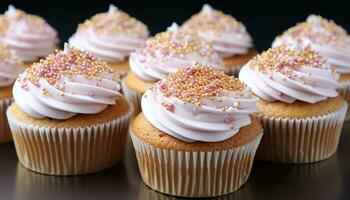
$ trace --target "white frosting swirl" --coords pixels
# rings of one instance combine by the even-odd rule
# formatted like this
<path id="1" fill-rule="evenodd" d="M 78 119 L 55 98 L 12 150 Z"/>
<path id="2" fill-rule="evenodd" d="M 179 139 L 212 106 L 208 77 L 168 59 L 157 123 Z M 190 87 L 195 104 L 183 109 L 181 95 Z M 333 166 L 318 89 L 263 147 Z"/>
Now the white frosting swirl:
<path id="1" fill-rule="evenodd" d="M 212 43 L 214 50 L 218 52 L 222 57 L 230 57 L 230 56 L 246 54 L 253 45 L 252 39 L 243 24 L 239 22 L 231 16 L 225 14 L 220 11 L 214 9 L 206 3 L 202 9 L 200 13 L 191 17 L 191 18 L 182 25 L 183 30 L 194 31 L 199 36 L 208 41 Z"/>
<path id="2" fill-rule="evenodd" d="M 92 54 L 105 61 L 112 62 L 123 62 L 130 54 L 130 53 L 140 47 L 148 37 L 149 33 L 145 25 L 133 18 L 132 18 L 125 13 L 117 9 L 115 6 L 111 5 L 108 13 L 102 13 L 94 16 L 91 20 L 87 20 L 84 24 L 80 25 L 76 33 L 69 39 L 69 43 L 79 49 L 88 51 Z"/>
<path id="3" fill-rule="evenodd" d="M 326 99 L 329 97 L 333 97 L 338 96 L 336 89 L 342 86 L 336 81 L 339 79 L 339 75 L 332 70 L 328 62 L 327 62 L 318 54 L 308 48 L 299 51 L 293 50 L 284 46 L 278 46 L 263 53 L 246 64 L 241 70 L 239 74 L 239 79 L 248 85 L 257 96 L 266 101 L 280 101 L 288 103 L 292 103 L 297 100 L 311 103 L 315 103 Z"/>
<path id="4" fill-rule="evenodd" d="M 272 45 L 273 46 L 282 45 L 280 44 L 294 45 L 299 44 L 305 46 L 309 46 L 315 50 L 328 59 L 329 63 L 333 66 L 337 68 L 340 73 L 350 73 L 350 38 L 346 31 L 341 27 L 337 25 L 332 21 L 326 20 L 319 16 L 310 15 L 305 22 L 299 24 L 291 28 L 276 38 Z"/>
<path id="5" fill-rule="evenodd" d="M 66 47 L 65 51 L 52 54 L 47 58 L 35 64 L 24 72 L 15 83 L 13 89 L 13 94 L 15 101 L 24 112 L 35 118 L 43 118 L 48 117 L 56 119 L 67 119 L 74 116 L 79 113 L 84 114 L 93 114 L 101 112 L 109 105 L 115 104 L 116 98 L 119 94 L 120 86 L 114 79 L 115 75 L 113 70 L 104 63 L 98 60 L 89 54 L 80 52 L 74 49 L 68 49 Z M 53 60 L 58 63 L 52 64 Z"/>
<path id="6" fill-rule="evenodd" d="M 132 71 L 139 77 L 148 81 L 155 81 L 164 78 L 165 76 L 193 63 L 194 60 L 204 64 L 211 65 L 214 69 L 221 70 L 226 70 L 220 57 L 212 49 L 211 45 L 197 37 L 196 35 L 179 30 L 177 25 L 174 22 L 173 25 L 165 32 L 160 33 L 153 37 L 147 40 L 145 44 L 135 52 L 131 53 L 129 63 Z"/>
<path id="7" fill-rule="evenodd" d="M 27 14 L 20 10 L 16 10 L 13 6 L 10 5 L 8 10 L 5 14 L 0 17 L 0 23 L 2 27 L 0 33 L 0 42 L 4 43 L 10 47 L 11 49 L 15 50 L 20 60 L 25 61 L 34 61 L 45 56 L 54 51 L 57 46 L 58 40 L 56 31 L 43 19 L 37 16 Z"/>
<path id="8" fill-rule="evenodd" d="M 181 91 L 173 86 L 185 79 L 183 87 L 196 87 L 202 84 L 203 78 L 210 79 L 209 84 L 205 84 L 199 92 L 204 92 L 216 83 L 220 81 L 218 77 L 227 76 L 221 72 L 214 72 L 211 68 L 195 67 L 197 68 L 190 67 L 174 73 L 178 75 L 171 74 L 167 79 L 159 81 L 155 87 L 150 89 L 143 95 L 141 103 L 142 109 L 145 116 L 149 122 L 162 131 L 174 137 L 187 142 L 203 141 L 206 142 L 217 142 L 225 140 L 233 136 L 238 133 L 241 127 L 249 125 L 251 120 L 249 115 L 258 111 L 256 104 L 257 98 L 253 96 L 249 89 L 244 86 L 240 91 L 229 90 L 219 87 L 215 89 L 216 93 L 199 99 L 200 104 L 194 104 L 184 101 L 179 95 L 185 96 L 188 91 Z M 167 91 L 173 92 L 169 95 Z M 231 76 L 232 82 L 234 80 Z"/>
<path id="9" fill-rule="evenodd" d="M 18 74 L 22 71 L 23 67 L 23 65 L 18 59 L 13 50 L 11 50 L 5 45 L 0 44 L 0 87 L 4 87 L 9 86 L 13 83 L 18 76 Z"/>

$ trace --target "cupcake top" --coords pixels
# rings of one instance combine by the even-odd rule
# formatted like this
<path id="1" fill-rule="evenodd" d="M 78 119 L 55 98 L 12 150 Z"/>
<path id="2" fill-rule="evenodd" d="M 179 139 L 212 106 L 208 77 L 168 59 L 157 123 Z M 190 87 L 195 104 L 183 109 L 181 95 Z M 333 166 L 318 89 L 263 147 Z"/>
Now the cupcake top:
<path id="1" fill-rule="evenodd" d="M 115 79 L 115 72 L 104 62 L 99 60 L 90 54 L 70 47 L 66 44 L 64 51 L 57 50 L 52 54 L 34 64 L 23 72 L 16 81 L 13 90 L 13 95 L 16 102 L 22 111 L 35 118 L 42 118 L 47 117 L 57 119 L 67 119 L 74 116 L 79 113 L 84 114 L 93 114 L 98 113 L 105 109 L 108 105 L 112 105 L 116 103 L 116 97 L 120 95 L 119 91 L 120 87 L 118 83 Z"/>
<path id="2" fill-rule="evenodd" d="M 187 142 L 203 141 L 206 142 L 216 142 L 225 140 L 235 135 L 242 127 L 250 124 L 251 120 L 249 115 L 258 111 L 256 104 L 257 99 L 246 86 L 237 79 L 222 72 L 216 71 L 209 67 L 196 62 L 174 73 L 170 74 L 164 79 L 159 81 L 143 95 L 141 103 L 143 112 L 149 122 L 162 131 L 174 137 Z"/>
<path id="3" fill-rule="evenodd" d="M 310 15 L 305 22 L 297 24 L 296 26 L 292 27 L 286 31 L 281 35 L 277 37 L 273 43 L 273 46 L 279 45 L 283 44 L 292 45 L 300 44 L 304 46 L 309 46 L 320 53 L 322 55 L 327 58 L 327 59 L 332 66 L 335 66 L 340 73 L 350 73 L 350 38 L 346 31 L 341 27 L 331 20 L 324 19 L 320 16 Z"/>
<path id="4" fill-rule="evenodd" d="M 21 10 L 17 9 L 10 5 L 8 9 L 4 15 L 0 15 L 0 42 L 5 43 L 10 48 L 16 51 L 18 58 L 23 61 L 34 61 L 45 56 L 54 51 L 56 47 L 58 42 L 57 33 L 45 20 L 38 16 L 28 14 Z"/>
<path id="5" fill-rule="evenodd" d="M 247 31 L 244 25 L 231 16 L 223 13 L 223 12 L 216 10 L 209 6 L 210 5 L 205 4 L 202 9 L 199 13 L 193 16 L 182 25 L 182 29 L 193 32 L 197 34 L 201 37 L 208 41 L 213 43 L 214 50 L 218 52 L 222 57 L 228 57 L 236 55 L 246 54 L 253 46 L 251 37 Z"/>
<path id="6" fill-rule="evenodd" d="M 97 14 L 90 19 L 79 25 L 77 31 L 69 40 L 70 44 L 79 49 L 88 51 L 92 54 L 105 61 L 112 62 L 122 62 L 128 57 L 130 53 L 138 48 L 149 37 L 149 32 L 146 25 L 136 19 L 131 17 L 127 14 L 111 4 L 108 12 Z"/>
<path id="7" fill-rule="evenodd" d="M 270 49 L 257 56 L 248 62 L 240 71 L 239 78 L 248 85 L 257 96 L 266 101 L 280 101 L 288 103 L 292 103 L 297 100 L 311 103 L 315 103 L 326 99 L 329 97 L 333 97 L 338 96 L 336 89 L 342 86 L 336 81 L 339 79 L 339 75 L 331 67 L 327 60 L 318 53 L 312 50 L 308 47 L 305 48 L 298 46 L 294 48 L 282 45 Z"/>
<path id="8" fill-rule="evenodd" d="M 214 68 L 220 70 L 225 70 L 222 60 L 213 50 L 211 45 L 194 34 L 180 30 L 177 24 L 173 23 L 171 27 L 169 27 L 167 31 L 160 33 L 149 39 L 135 52 L 131 53 L 129 61 L 131 70 L 139 77 L 147 81 L 154 81 L 163 78 L 170 73 L 175 72 L 185 66 L 189 65 L 194 61 L 198 61 L 205 64 L 209 64 Z"/>
<path id="9" fill-rule="evenodd" d="M 2 44 L 0 44 L 0 87 L 4 87 L 9 86 L 14 82 L 18 75 L 22 70 L 23 69 L 23 65 L 21 61 L 18 58 L 13 50 L 9 49 L 6 45 Z"/>

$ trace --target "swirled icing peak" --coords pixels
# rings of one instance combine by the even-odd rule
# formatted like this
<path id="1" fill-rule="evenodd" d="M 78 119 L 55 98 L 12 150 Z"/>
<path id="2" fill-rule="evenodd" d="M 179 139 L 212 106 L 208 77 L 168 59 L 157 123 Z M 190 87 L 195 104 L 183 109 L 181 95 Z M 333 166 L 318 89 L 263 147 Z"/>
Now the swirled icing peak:
<path id="1" fill-rule="evenodd" d="M 115 104 L 116 98 L 119 94 L 120 85 L 115 80 L 115 72 L 104 62 L 99 60 L 90 54 L 70 47 L 66 44 L 63 51 L 56 50 L 55 53 L 51 54 L 33 65 L 20 75 L 13 88 L 13 95 L 16 102 L 24 112 L 36 118 L 41 118 L 48 117 L 58 119 L 67 119 L 79 113 L 84 114 L 94 114 L 102 111 L 109 105 Z"/>
<path id="2" fill-rule="evenodd" d="M 305 22 L 300 23 L 295 26 L 288 29 L 282 35 L 277 37 L 276 40 L 283 39 L 280 37 L 288 36 L 294 39 L 299 39 L 306 38 L 315 43 L 320 44 L 328 44 L 341 47 L 345 45 L 349 45 L 350 41 L 350 38 L 345 29 L 338 25 L 332 20 L 328 20 L 320 16 L 314 15 L 310 15 Z"/>
<path id="3" fill-rule="evenodd" d="M 23 63 L 19 60 L 14 51 L 10 49 L 5 45 L 4 44 L 0 44 L 0 87 L 8 86 L 12 84 L 15 80 L 20 72 L 21 72 L 23 67 Z"/>
<path id="4" fill-rule="evenodd" d="M 110 5 L 108 12 L 97 14 L 90 19 L 79 25 L 76 33 L 69 39 L 69 43 L 79 49 L 88 51 L 102 60 L 110 62 L 123 62 L 129 57 L 130 53 L 140 47 L 148 37 L 149 33 L 147 27 L 141 22 L 131 17 L 113 5 Z"/>
<path id="5" fill-rule="evenodd" d="M 20 60 L 27 61 L 33 61 L 45 56 L 54 51 L 56 47 L 58 42 L 57 33 L 44 19 L 38 16 L 25 13 L 24 11 L 17 9 L 10 5 L 8 9 L 5 14 L 0 16 L 0 41 L 8 45 L 10 48 L 15 50 Z"/>
<path id="6" fill-rule="evenodd" d="M 203 40 L 194 34 L 183 31 L 178 28 L 177 24 L 173 23 L 171 27 L 169 27 L 167 31 L 156 34 L 155 36 L 149 39 L 135 52 L 131 53 L 130 60 L 129 60 L 132 71 L 138 75 L 142 79 L 151 81 L 158 80 L 169 74 L 178 70 L 185 66 L 191 64 L 194 60 L 202 63 L 209 64 L 216 69 L 220 70 L 224 70 L 225 68 L 221 59 L 213 49 L 210 43 Z"/>
<path id="7" fill-rule="evenodd" d="M 304 47 L 309 46 L 320 53 L 322 55 L 327 58 L 331 65 L 337 68 L 340 73 L 350 73 L 350 37 L 346 31 L 340 26 L 335 23 L 334 21 L 325 19 L 320 16 L 310 15 L 305 22 L 300 23 L 295 26 L 290 28 L 281 35 L 277 37 L 273 43 L 273 46 L 284 44 L 291 45 L 302 44 Z"/>
<path id="8" fill-rule="evenodd" d="M 187 142 L 201 141 L 210 142 L 214 142 L 226 140 L 236 134 L 240 128 L 251 123 L 249 115 L 258 111 L 256 104 L 257 99 L 246 86 L 237 79 L 227 75 L 222 72 L 216 71 L 209 67 L 197 62 L 169 75 L 165 79 L 158 81 L 156 85 L 147 91 L 142 98 L 142 110 L 147 119 L 156 127 L 174 137 Z"/>
<path id="9" fill-rule="evenodd" d="M 212 30 L 218 33 L 222 32 L 226 32 L 228 31 L 244 33 L 246 31 L 244 25 L 236 19 L 230 15 L 225 14 L 221 11 L 213 9 L 210 5 L 206 4 L 204 4 L 202 9 L 199 13 L 192 16 L 189 20 L 184 23 L 184 26 L 188 26 L 188 28 L 191 28 L 199 31 L 208 30 Z"/>
<path id="10" fill-rule="evenodd" d="M 182 25 L 182 28 L 187 31 L 193 32 L 197 34 L 204 39 L 208 41 L 213 43 L 214 49 L 223 57 L 227 57 L 239 54 L 245 54 L 253 46 L 251 38 L 244 25 L 233 17 L 213 8 L 207 4 L 205 4 L 202 9 L 199 13 L 194 15 Z"/>
<path id="11" fill-rule="evenodd" d="M 79 25 L 77 32 L 84 31 L 90 28 L 94 31 L 99 34 L 112 35 L 119 33 L 134 34 L 144 38 L 144 34 L 148 35 L 148 31 L 147 26 L 138 20 L 130 16 L 126 13 L 114 6 L 110 5 L 108 12 L 101 13 L 97 14 L 90 19 Z"/>
<path id="12" fill-rule="evenodd" d="M 298 100 L 310 103 L 315 103 L 326 99 L 329 97 L 334 97 L 338 95 L 336 90 L 342 86 L 336 81 L 339 79 L 339 75 L 330 65 L 325 58 L 307 46 L 306 48 L 296 46 L 293 48 L 290 46 L 281 45 L 270 49 L 257 56 L 247 63 L 242 69 L 239 75 L 240 80 L 241 80 L 251 87 L 254 93 L 261 98 L 268 101 L 282 101 L 288 103 L 292 103 L 297 100 Z"/>

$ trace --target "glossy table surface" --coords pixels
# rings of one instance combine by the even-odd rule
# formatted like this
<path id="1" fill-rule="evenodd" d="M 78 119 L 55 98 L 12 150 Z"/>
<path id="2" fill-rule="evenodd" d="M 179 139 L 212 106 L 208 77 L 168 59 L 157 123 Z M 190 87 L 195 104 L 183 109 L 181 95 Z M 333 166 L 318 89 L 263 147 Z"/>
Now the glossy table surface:
<path id="1" fill-rule="evenodd" d="M 175 197 L 169 196 L 158 193 L 150 189 L 144 185 L 140 177 L 136 160 L 131 143 L 128 141 L 123 162 L 105 171 L 94 174 L 81 176 L 59 177 L 42 175 L 30 171 L 21 166 L 18 162 L 13 144 L 12 143 L 0 145 L 0 200 L 23 199 L 35 199 L 33 200 L 49 199 L 53 200 L 60 199 L 68 200 L 75 199 L 89 200 L 120 199 L 178 199 Z M 231 194 L 216 199 L 237 199 L 242 200 L 259 199 L 291 199 L 295 200 L 300 199 L 350 199 L 350 124 L 345 124 L 343 130 L 338 152 L 328 160 L 314 164 L 304 165 L 288 165 L 276 164 L 255 160 L 253 167 L 252 172 L 248 181 L 241 189 Z"/>

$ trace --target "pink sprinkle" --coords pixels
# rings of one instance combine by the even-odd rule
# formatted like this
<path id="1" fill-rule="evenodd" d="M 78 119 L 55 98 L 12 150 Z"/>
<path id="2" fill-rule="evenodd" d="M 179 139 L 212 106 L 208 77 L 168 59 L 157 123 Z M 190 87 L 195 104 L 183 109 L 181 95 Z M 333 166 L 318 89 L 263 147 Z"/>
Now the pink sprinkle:
<path id="1" fill-rule="evenodd" d="M 190 67 L 186 68 L 186 70 L 188 75 L 192 75 L 195 74 L 196 70 L 196 69 L 192 67 Z"/>
<path id="2" fill-rule="evenodd" d="M 89 92 L 89 96 L 94 97 L 96 95 L 92 92 Z"/>
<path id="3" fill-rule="evenodd" d="M 41 86 L 42 85 L 38 82 L 34 84 L 36 87 L 40 88 Z"/>
<path id="4" fill-rule="evenodd" d="M 224 123 L 230 123 L 234 121 L 234 118 L 229 116 L 227 116 L 226 118 L 225 116 Z"/>
<path id="5" fill-rule="evenodd" d="M 21 87 L 22 89 L 27 90 L 28 90 L 28 88 L 27 84 L 23 84 Z"/>
<path id="6" fill-rule="evenodd" d="M 140 63 L 145 63 L 146 61 L 147 60 L 143 57 L 142 56 L 139 60 Z"/>
<path id="7" fill-rule="evenodd" d="M 162 90 L 166 89 L 166 84 L 164 83 L 160 83 L 159 87 L 160 85 L 160 89 L 162 89 Z"/>
<path id="8" fill-rule="evenodd" d="M 278 96 L 283 96 L 283 93 L 282 92 L 278 92 Z"/>
<path id="9" fill-rule="evenodd" d="M 167 110 L 171 111 L 169 112 L 174 112 L 175 111 L 175 107 L 174 104 L 170 104 L 167 106 Z"/>

